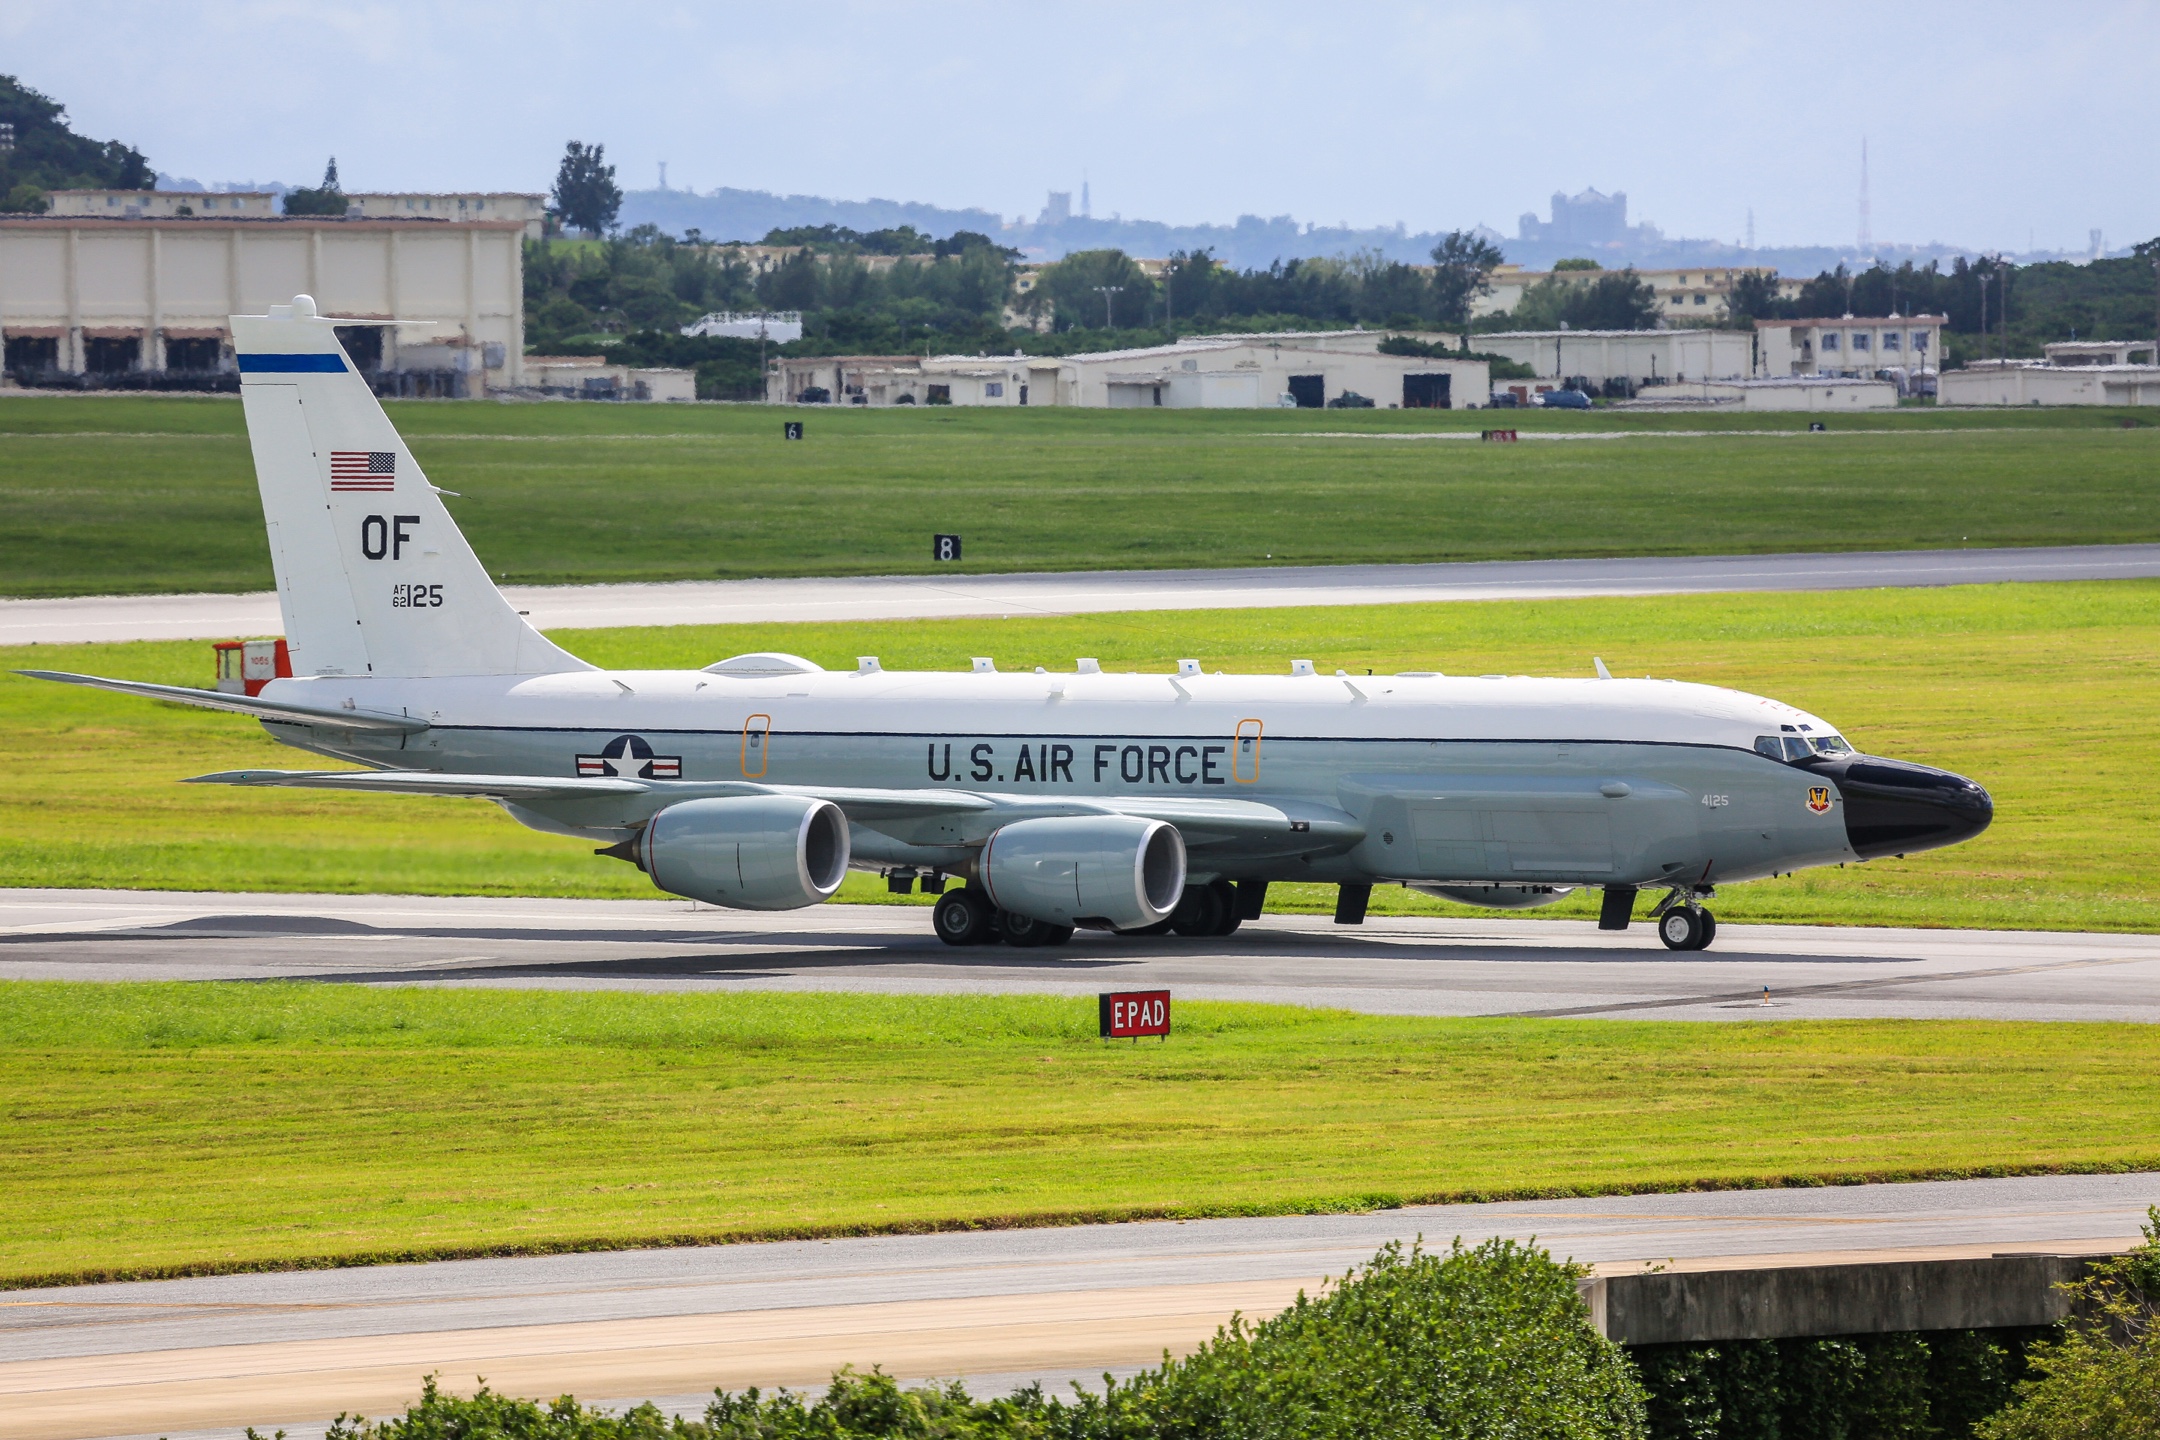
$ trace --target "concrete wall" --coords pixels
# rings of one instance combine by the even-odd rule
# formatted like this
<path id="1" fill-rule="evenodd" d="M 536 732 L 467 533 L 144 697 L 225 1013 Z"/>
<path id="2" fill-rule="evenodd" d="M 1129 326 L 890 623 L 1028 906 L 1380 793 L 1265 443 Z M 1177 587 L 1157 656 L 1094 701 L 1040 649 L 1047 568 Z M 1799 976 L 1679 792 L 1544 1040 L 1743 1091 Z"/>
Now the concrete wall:
<path id="1" fill-rule="evenodd" d="M 2160 405 L 2160 366 L 2081 365 L 2067 366 L 2013 365 L 1945 371 L 1938 378 L 1938 404 L 1952 405 Z"/>
<path id="2" fill-rule="evenodd" d="M 1529 366 L 1543 379 L 1583 376 L 1595 384 L 1619 377 L 1641 382 L 1743 378 L 1754 372 L 1752 336 L 1740 331 L 1668 330 L 1664 331 L 1575 331 L 1499 332 L 1472 337 L 1475 347 Z"/>
<path id="3" fill-rule="evenodd" d="M 1585 1291 L 1594 1326 L 1617 1344 L 1635 1345 L 1956 1329 L 1995 1329 L 2056 1324 L 2069 1312 L 2066 1298 L 2057 1287 L 2088 1272 L 2092 1256 L 2024 1255 L 1853 1264 L 1755 1268 L 1608 1276 L 1589 1282 Z"/>
<path id="4" fill-rule="evenodd" d="M 223 368 L 231 366 L 226 318 L 235 313 L 260 314 L 300 292 L 313 295 L 322 314 L 434 322 L 386 331 L 382 367 L 399 370 L 401 346 L 451 347 L 477 391 L 486 385 L 521 384 L 523 342 L 522 223 L 513 221 L 466 224 L 326 219 L 219 220 L 208 218 L 109 220 L 0 216 L 0 335 L 57 339 L 61 371 L 83 373 L 88 339 L 136 339 L 140 345 L 137 369 L 163 371 L 170 338 L 219 338 Z"/>

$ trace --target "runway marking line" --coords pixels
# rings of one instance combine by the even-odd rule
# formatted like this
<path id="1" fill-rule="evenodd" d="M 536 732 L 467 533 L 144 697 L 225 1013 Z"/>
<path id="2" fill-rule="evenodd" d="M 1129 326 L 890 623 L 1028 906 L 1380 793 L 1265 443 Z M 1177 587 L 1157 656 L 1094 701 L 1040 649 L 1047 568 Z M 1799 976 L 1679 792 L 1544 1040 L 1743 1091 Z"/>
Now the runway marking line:
<path id="1" fill-rule="evenodd" d="M 1903 986 L 2148 962 L 2156 958 L 2149 955 L 2065 960 L 2010 967 L 1910 975 L 1786 987 L 1776 991 L 1786 998 L 1855 992 Z M 1759 990 L 1713 994 L 1505 1013 L 1491 1018 L 1556 1018 L 1695 1005 L 1722 1005 L 1759 996 Z"/>

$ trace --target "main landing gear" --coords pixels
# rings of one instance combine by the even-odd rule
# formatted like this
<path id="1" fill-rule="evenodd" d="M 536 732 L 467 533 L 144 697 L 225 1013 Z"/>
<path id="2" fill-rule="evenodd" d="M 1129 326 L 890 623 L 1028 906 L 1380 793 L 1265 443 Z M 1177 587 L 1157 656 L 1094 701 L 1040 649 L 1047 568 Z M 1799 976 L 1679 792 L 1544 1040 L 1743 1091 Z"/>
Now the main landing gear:
<path id="1" fill-rule="evenodd" d="M 954 946 L 1002 943 L 1020 947 L 1057 946 L 1071 940 L 1073 926 L 1052 924 L 995 907 L 983 891 L 970 886 L 943 894 L 933 909 L 933 923 L 939 938 Z"/>
<path id="2" fill-rule="evenodd" d="M 1051 924 L 996 907 L 984 891 L 972 885 L 943 894 L 933 909 L 933 925 L 940 939 L 951 945 L 1004 944 L 1023 947 L 1056 946 L 1068 943 L 1074 931 L 1072 926 Z M 1187 886 L 1172 914 L 1156 924 L 1121 933 L 1146 936 L 1174 933 L 1188 937 L 1216 937 L 1232 935 L 1245 919 L 1257 914 L 1264 901 L 1265 883 L 1248 881 L 1242 887 L 1220 879 L 1205 884 Z"/>

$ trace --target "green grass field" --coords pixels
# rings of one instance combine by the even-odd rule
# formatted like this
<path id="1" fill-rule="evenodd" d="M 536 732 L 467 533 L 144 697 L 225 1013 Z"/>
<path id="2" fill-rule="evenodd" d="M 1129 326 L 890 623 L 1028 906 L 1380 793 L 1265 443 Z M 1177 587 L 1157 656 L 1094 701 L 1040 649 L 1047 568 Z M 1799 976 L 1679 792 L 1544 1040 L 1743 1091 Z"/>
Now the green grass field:
<path id="1" fill-rule="evenodd" d="M 1295 656 L 1349 669 L 1584 674 L 1597 653 L 1618 673 L 1680 677 L 1774 695 L 1832 719 L 1864 750 L 1951 767 L 1990 786 L 1998 806 L 1995 826 L 1978 840 L 1943 851 L 1724 889 L 1716 907 L 1726 920 L 2132 930 L 2160 930 L 2160 744 L 2152 718 L 2160 674 L 2160 581 L 1781 594 L 758 627 L 687 627 L 560 634 L 572 650 L 605 666 L 695 666 L 748 649 L 793 649 L 836 667 L 873 652 L 890 668 L 966 668 L 969 655 L 994 655 L 1002 668 L 1070 668 L 1075 655 L 1098 655 L 1109 667 L 1170 669 L 1179 656 L 1198 656 L 1209 669 L 1284 671 Z M 179 786 L 179 778 L 219 769 L 322 765 L 232 717 L 0 675 L 0 724 L 11 780 L 0 800 L 0 885 L 656 897 L 643 875 L 574 841 L 525 831 L 486 802 Z M 207 644 L 22 647 L 0 651 L 0 668 L 54 667 L 200 686 L 210 679 Z M 1398 889 L 1375 893 L 1381 910 L 1469 913 Z M 1275 908 L 1325 908 L 1332 889 L 1277 887 Z M 844 898 L 885 899 L 875 880 L 852 877 Z M 1581 894 L 1539 915 L 1586 915 L 1592 897 Z"/>
<path id="2" fill-rule="evenodd" d="M 2079 543 L 2160 539 L 2152 477 L 2160 463 L 2160 429 L 2111 411 L 1957 412 L 1902 410 L 1832 418 L 1830 434 L 1806 435 L 1807 417 L 1372 411 L 808 410 L 809 439 L 783 443 L 777 409 L 395 401 L 388 408 L 434 482 L 463 496 L 447 502 L 491 571 L 516 582 L 924 572 L 933 531 L 963 534 L 969 572 Z M 229 399 L 34 396 L 0 399 L 0 595 L 44 595 L 269 589 L 267 548 L 238 403 Z M 1535 436 L 1626 432 L 1627 439 L 1489 446 L 1457 437 L 1498 422 Z"/>
<path id="3" fill-rule="evenodd" d="M 1182 1004 L 1167 1044 L 1097 1042 L 1092 1001 L 1047 998 L 425 990 L 308 985 L 71 985 L 0 983 L 0 1280 L 351 1258 L 1065 1221 L 1091 1217 L 1309 1212 L 1455 1197 L 1604 1192 L 2030 1170 L 2140 1167 L 2160 1163 L 2160 1029 L 2136 1025 L 1826 1022 L 1733 1025 L 1427 1020 L 1213 1003 Z"/>

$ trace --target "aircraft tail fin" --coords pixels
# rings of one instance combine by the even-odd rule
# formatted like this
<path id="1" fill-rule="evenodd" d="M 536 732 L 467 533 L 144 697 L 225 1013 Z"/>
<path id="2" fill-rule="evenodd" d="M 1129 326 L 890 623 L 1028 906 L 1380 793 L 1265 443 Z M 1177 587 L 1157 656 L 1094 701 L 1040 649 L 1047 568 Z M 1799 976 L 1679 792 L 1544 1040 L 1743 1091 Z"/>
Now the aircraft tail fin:
<path id="1" fill-rule="evenodd" d="M 334 320 L 317 315 L 313 299 L 303 295 L 263 316 L 230 317 L 244 407 L 294 674 L 410 677 L 541 674 L 593 668 L 542 637 L 504 600 L 336 337 Z"/>

